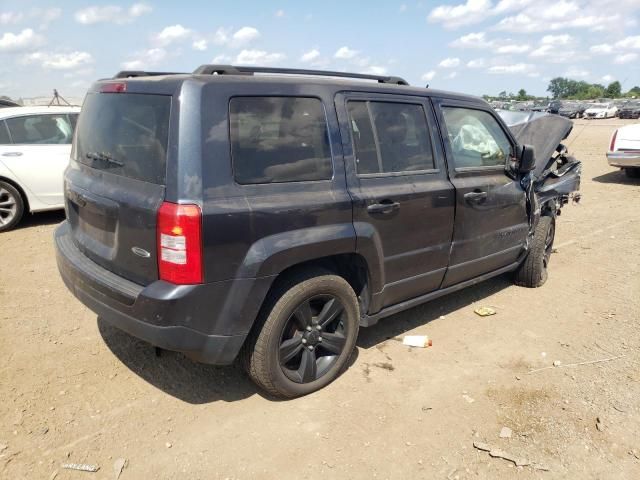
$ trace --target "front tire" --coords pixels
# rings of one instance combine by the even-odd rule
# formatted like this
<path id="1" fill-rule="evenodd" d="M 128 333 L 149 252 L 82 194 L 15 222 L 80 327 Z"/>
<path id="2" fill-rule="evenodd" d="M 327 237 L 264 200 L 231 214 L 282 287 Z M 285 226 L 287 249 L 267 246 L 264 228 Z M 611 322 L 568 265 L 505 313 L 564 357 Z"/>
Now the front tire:
<path id="1" fill-rule="evenodd" d="M 359 327 L 359 308 L 357 298 L 349 283 L 341 277 L 322 271 L 304 273 L 291 277 L 272 292 L 262 313 L 263 324 L 248 337 L 243 353 L 243 363 L 250 378 L 260 387 L 275 397 L 292 398 L 305 395 L 321 389 L 337 378 L 343 370 L 355 346 Z"/>
<path id="2" fill-rule="evenodd" d="M 548 216 L 541 216 L 537 225 L 530 245 L 530 249 L 523 263 L 519 266 L 514 275 L 514 283 L 517 285 L 532 288 L 536 288 L 542 286 L 546 281 L 548 277 L 548 266 L 555 236 L 555 218 Z"/>
<path id="3" fill-rule="evenodd" d="M 0 181 L 0 232 L 8 231 L 15 227 L 21 219 L 24 213 L 25 202 L 17 189 L 10 184 L 2 181 Z"/>

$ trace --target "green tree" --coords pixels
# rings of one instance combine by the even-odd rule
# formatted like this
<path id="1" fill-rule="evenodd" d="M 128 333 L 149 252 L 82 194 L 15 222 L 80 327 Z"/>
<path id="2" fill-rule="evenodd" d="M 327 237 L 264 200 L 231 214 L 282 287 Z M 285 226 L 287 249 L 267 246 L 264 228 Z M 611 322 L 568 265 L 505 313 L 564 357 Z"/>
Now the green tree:
<path id="1" fill-rule="evenodd" d="M 634 87 L 630 89 L 627 93 L 628 96 L 640 96 L 640 86 L 634 86 Z"/>
<path id="2" fill-rule="evenodd" d="M 621 85 L 619 81 L 615 81 L 611 83 L 610 83 L 606 89 L 606 96 L 610 98 L 617 98 L 621 96 Z"/>
<path id="3" fill-rule="evenodd" d="M 520 89 L 518 92 L 517 96 L 517 100 L 523 101 L 528 99 L 529 97 L 525 89 Z"/>

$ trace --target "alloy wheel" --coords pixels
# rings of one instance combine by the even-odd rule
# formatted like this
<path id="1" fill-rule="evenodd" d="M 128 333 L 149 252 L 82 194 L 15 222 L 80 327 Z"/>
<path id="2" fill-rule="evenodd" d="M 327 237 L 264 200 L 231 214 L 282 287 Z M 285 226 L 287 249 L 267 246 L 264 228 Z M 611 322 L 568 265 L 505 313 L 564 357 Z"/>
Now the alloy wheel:
<path id="1" fill-rule="evenodd" d="M 1 187 L 0 188 L 0 225 L 6 225 L 13 221 L 17 213 L 17 202 L 15 197 L 7 190 Z"/>
<path id="2" fill-rule="evenodd" d="M 337 297 L 330 295 L 319 295 L 306 300 L 299 305 L 290 316 L 285 324 L 280 341 L 278 357 L 280 367 L 285 376 L 297 383 L 308 383 L 317 380 L 326 374 L 337 361 L 345 348 L 347 338 L 347 334 L 342 317 L 345 312 L 344 306 Z"/>

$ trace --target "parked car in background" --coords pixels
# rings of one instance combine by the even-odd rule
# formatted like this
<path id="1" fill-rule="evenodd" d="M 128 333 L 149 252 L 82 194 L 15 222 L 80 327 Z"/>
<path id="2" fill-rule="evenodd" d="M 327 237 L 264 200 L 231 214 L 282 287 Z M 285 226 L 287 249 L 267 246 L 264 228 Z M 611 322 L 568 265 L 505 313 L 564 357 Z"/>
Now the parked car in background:
<path id="1" fill-rule="evenodd" d="M 586 109 L 586 105 L 581 103 L 575 102 L 563 102 L 560 107 L 557 113 L 562 116 L 572 119 L 576 119 L 582 117 Z"/>
<path id="2" fill-rule="evenodd" d="M 588 108 L 584 111 L 584 118 L 591 119 L 608 118 L 612 118 L 616 116 L 618 110 L 616 106 L 612 103 L 594 103 Z"/>
<path id="3" fill-rule="evenodd" d="M 11 107 L 19 107 L 20 105 L 7 98 L 0 98 L 0 108 Z"/>
<path id="4" fill-rule="evenodd" d="M 104 320 L 141 339 L 207 363 L 230 364 L 238 355 L 252 380 L 275 396 L 294 397 L 315 391 L 334 380 L 348 364 L 359 330 L 385 317 L 499 274 L 513 272 L 516 284 L 536 288 L 546 281 L 557 216 L 571 193 L 579 189 L 580 165 L 560 144 L 574 125 L 567 118 L 519 111 L 510 130 L 487 102 L 472 96 L 410 86 L 400 77 L 206 64 L 191 74 L 165 74 L 158 72 L 121 72 L 115 78 L 94 83 L 86 96 L 65 181 L 66 219 L 55 232 L 58 269 L 71 292 Z"/>
<path id="5" fill-rule="evenodd" d="M 618 128 L 612 135 L 609 148 L 607 155 L 608 163 L 612 166 L 618 167 L 624 170 L 627 176 L 634 178 L 640 178 L 640 123 L 636 124 L 628 125 Z"/>
<path id="6" fill-rule="evenodd" d="M 619 118 L 624 119 L 640 119 L 640 100 L 631 100 L 623 105 L 619 110 L 619 115 L 618 113 Z"/>
<path id="7" fill-rule="evenodd" d="M 0 232 L 8 230 L 16 226 L 24 213 L 58 209 L 64 208 L 63 182 L 64 171 L 69 161 L 72 139 L 80 108 L 65 106 L 37 107 L 9 107 L 0 109 Z"/>

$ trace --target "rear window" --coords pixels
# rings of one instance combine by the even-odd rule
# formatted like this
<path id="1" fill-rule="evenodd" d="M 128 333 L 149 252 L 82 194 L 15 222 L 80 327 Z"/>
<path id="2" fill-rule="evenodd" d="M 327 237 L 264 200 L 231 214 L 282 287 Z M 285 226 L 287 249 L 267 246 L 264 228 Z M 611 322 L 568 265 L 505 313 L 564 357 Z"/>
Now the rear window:
<path id="1" fill-rule="evenodd" d="M 326 119 L 322 104 L 319 99 L 298 97 L 235 97 L 230 100 L 230 129 L 232 156 L 235 180 L 241 184 L 250 184 L 326 180 L 332 177 L 332 166 Z"/>
<path id="2" fill-rule="evenodd" d="M 162 95 L 94 93 L 87 95 L 77 129 L 75 160 L 94 168 L 151 183 L 164 184 L 166 176 L 166 157 L 171 97 Z"/>

